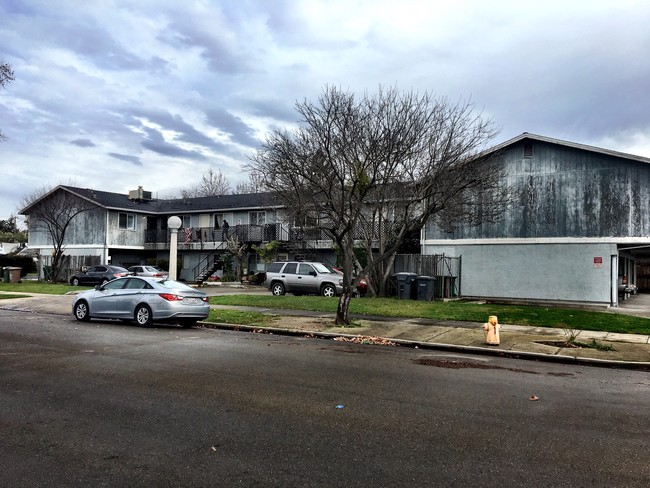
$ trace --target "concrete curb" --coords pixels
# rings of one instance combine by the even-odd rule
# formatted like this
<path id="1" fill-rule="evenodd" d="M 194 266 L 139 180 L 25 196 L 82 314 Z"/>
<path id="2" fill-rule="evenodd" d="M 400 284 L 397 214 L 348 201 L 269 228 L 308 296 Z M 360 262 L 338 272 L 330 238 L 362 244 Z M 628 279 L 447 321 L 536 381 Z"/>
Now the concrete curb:
<path id="1" fill-rule="evenodd" d="M 566 364 L 634 370 L 650 371 L 650 362 L 637 362 L 586 358 L 563 355 L 556 355 L 482 347 L 406 340 L 386 337 L 390 341 L 405 347 L 471 354 L 518 359 Z M 331 340 L 336 337 L 353 338 L 359 337 L 359 334 L 347 334 L 264 327 L 211 322 L 199 322 L 198 324 L 201 328 L 208 329 L 242 331 L 248 332 L 263 331 L 269 334 L 318 338 Z"/>

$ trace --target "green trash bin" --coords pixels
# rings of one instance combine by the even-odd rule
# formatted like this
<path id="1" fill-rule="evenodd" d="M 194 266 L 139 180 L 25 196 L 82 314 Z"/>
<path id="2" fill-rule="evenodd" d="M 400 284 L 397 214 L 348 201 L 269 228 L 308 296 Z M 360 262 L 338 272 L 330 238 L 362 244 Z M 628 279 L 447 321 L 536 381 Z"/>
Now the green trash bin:
<path id="1" fill-rule="evenodd" d="M 9 283 L 10 281 L 9 267 L 4 267 L 2 268 L 3 274 L 3 280 L 5 283 Z"/>

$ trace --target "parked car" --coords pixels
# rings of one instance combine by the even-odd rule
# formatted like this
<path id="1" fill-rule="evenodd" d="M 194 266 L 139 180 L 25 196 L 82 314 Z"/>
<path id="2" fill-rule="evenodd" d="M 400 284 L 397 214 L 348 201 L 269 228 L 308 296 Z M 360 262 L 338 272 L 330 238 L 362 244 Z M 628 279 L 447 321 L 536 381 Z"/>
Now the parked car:
<path id="1" fill-rule="evenodd" d="M 129 266 L 128 270 L 135 276 L 156 277 L 154 278 L 168 279 L 168 272 L 156 266 L 146 265 Z"/>
<path id="2" fill-rule="evenodd" d="M 314 262 L 276 262 L 270 265 L 266 273 L 266 279 L 264 284 L 275 296 L 284 295 L 287 291 L 296 295 L 309 294 L 319 294 L 326 297 L 334 297 L 342 292 L 342 276 L 334 270 L 322 263 Z"/>
<path id="3" fill-rule="evenodd" d="M 78 294 L 72 305 L 72 313 L 78 321 L 87 321 L 92 318 L 119 319 L 129 321 L 133 320 L 139 325 L 146 327 L 157 321 L 174 321 L 185 327 L 191 327 L 199 320 L 207 319 L 210 309 L 207 294 L 177 281 L 145 277 L 124 277 L 115 279 L 104 284 Z"/>
<path id="4" fill-rule="evenodd" d="M 356 291 L 356 295 L 362 297 L 366 295 L 368 291 L 368 282 L 366 277 L 361 276 L 357 282 Z M 335 267 L 333 270 L 342 275 L 343 273 L 343 268 Z M 355 274 L 352 278 L 356 278 Z"/>
<path id="5" fill-rule="evenodd" d="M 84 272 L 74 274 L 70 279 L 70 284 L 74 286 L 83 285 L 90 285 L 103 284 L 116 278 L 133 275 L 132 273 L 126 269 L 122 267 L 110 265 L 99 265 L 90 267 Z"/>

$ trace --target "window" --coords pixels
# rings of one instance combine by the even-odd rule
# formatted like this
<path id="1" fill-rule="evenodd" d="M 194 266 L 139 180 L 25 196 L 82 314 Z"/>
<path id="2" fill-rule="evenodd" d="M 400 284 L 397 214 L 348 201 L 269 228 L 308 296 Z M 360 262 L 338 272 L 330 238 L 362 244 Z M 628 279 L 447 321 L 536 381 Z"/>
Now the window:
<path id="1" fill-rule="evenodd" d="M 106 283 L 103 288 L 107 290 L 120 289 L 122 289 L 125 284 L 126 280 L 122 279 L 117 279 L 119 280 L 113 280 Z"/>
<path id="2" fill-rule="evenodd" d="M 182 226 L 185 228 L 191 228 L 191 216 L 189 215 L 183 215 L 182 218 Z"/>
<path id="3" fill-rule="evenodd" d="M 268 269 L 268 272 L 280 272 L 282 268 L 285 263 L 283 262 L 278 262 L 271 264 Z"/>
<path id="4" fill-rule="evenodd" d="M 127 283 L 125 287 L 125 289 L 143 289 L 152 288 L 149 284 L 142 280 L 138 279 L 130 279 Z"/>
<path id="5" fill-rule="evenodd" d="M 532 158 L 533 156 L 533 147 L 532 143 L 524 143 L 523 152 L 524 159 L 525 158 Z"/>
<path id="6" fill-rule="evenodd" d="M 119 230 L 135 230 L 135 223 L 136 219 L 134 214 L 128 213 L 119 213 Z"/>
<path id="7" fill-rule="evenodd" d="M 297 267 L 297 263 L 288 263 L 285 267 L 283 271 L 286 274 L 296 274 Z"/>
<path id="8" fill-rule="evenodd" d="M 254 212 L 249 212 L 249 223 L 252 225 L 264 225 L 266 222 L 266 212 L 264 211 L 252 211 Z"/>
<path id="9" fill-rule="evenodd" d="M 310 273 L 312 273 L 316 274 L 313 267 L 307 264 L 300 264 L 299 266 L 299 270 L 298 274 L 303 275 L 310 275 Z"/>

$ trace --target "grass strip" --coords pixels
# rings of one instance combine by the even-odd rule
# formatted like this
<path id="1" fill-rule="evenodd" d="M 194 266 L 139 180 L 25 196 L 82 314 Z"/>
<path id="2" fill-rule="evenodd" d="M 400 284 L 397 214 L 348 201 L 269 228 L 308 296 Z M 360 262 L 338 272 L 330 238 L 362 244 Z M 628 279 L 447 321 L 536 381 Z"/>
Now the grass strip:
<path id="1" fill-rule="evenodd" d="M 349 313 L 365 316 L 376 316 L 476 322 L 486 322 L 489 315 L 497 315 L 500 323 L 544 327 L 551 327 L 624 333 L 650 334 L 650 319 L 623 314 L 543 306 L 497 305 L 464 301 L 432 302 L 401 300 L 394 298 L 364 298 L 351 300 Z M 338 300 L 316 296 L 303 296 L 239 295 L 210 296 L 210 303 L 218 305 L 242 306 L 335 313 Z"/>
<path id="2" fill-rule="evenodd" d="M 63 295 L 71 291 L 82 291 L 94 288 L 93 287 L 87 286 L 73 286 L 68 284 L 58 283 L 55 284 L 51 283 L 27 280 L 17 283 L 10 283 L 0 282 L 0 291 L 15 293 L 29 293 L 44 294 Z"/>

